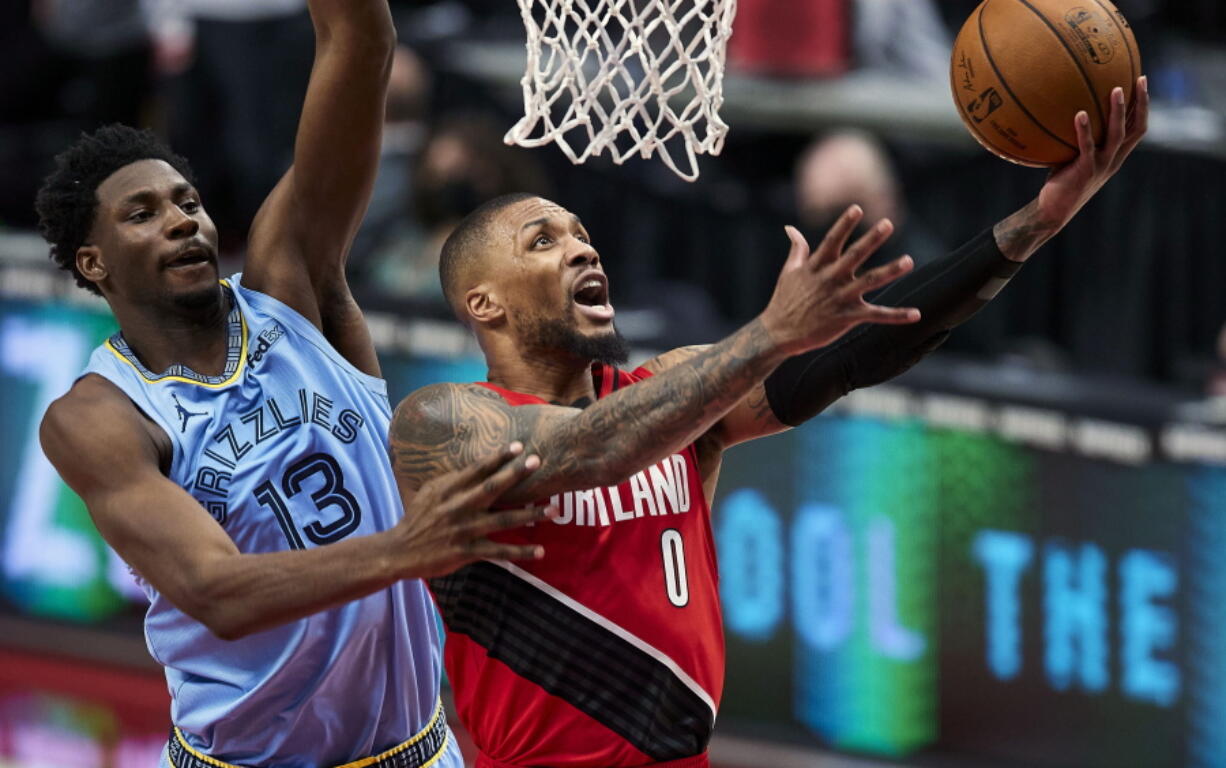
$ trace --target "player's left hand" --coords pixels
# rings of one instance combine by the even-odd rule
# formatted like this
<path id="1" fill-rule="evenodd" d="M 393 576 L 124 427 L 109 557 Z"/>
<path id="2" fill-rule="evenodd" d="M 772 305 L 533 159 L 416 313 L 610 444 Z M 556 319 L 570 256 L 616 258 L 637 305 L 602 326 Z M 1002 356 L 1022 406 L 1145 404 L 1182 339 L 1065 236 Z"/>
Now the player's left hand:
<path id="1" fill-rule="evenodd" d="M 1148 130 L 1149 98 L 1146 76 L 1138 78 L 1135 89 L 1136 97 L 1134 104 L 1128 108 L 1123 88 L 1115 88 L 1111 95 L 1111 105 L 1105 141 L 1100 147 L 1094 144 L 1088 113 L 1081 111 L 1075 118 L 1075 127 L 1079 148 L 1079 155 L 1076 160 L 1053 171 L 1039 194 L 1038 202 L 1040 216 L 1044 221 L 1055 222 L 1062 226 L 1069 221 L 1119 169 Z"/>

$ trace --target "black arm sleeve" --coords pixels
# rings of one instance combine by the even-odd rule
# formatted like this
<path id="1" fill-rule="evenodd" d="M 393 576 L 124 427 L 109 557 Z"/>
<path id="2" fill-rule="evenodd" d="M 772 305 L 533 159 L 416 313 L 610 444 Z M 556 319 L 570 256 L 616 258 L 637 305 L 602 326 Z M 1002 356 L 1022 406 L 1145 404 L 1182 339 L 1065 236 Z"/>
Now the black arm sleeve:
<path id="1" fill-rule="evenodd" d="M 773 414 L 783 423 L 794 427 L 806 421 L 852 390 L 878 384 L 902 373 L 946 340 L 950 330 L 974 315 L 996 295 L 1023 264 L 1006 259 L 997 246 L 992 230 L 988 230 L 944 258 L 931 262 L 884 289 L 872 301 L 885 306 L 915 306 L 923 313 L 918 323 L 903 326 L 865 325 L 853 330 L 834 344 L 786 360 L 763 383 Z"/>

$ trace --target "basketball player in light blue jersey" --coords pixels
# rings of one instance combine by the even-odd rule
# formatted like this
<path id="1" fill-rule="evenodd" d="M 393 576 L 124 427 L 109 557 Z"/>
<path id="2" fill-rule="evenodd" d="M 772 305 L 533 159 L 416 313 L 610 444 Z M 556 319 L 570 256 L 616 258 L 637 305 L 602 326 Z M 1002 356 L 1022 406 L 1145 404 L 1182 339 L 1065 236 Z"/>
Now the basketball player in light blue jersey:
<path id="1" fill-rule="evenodd" d="M 540 548 L 496 545 L 486 535 L 542 518 L 540 509 L 487 513 L 494 499 L 540 465 L 516 443 L 496 458 L 449 475 L 403 510 L 386 452 L 390 409 L 370 336 L 344 279 L 344 259 L 373 187 L 394 33 L 386 0 L 309 0 L 318 49 L 289 172 L 271 193 L 252 226 L 245 272 L 219 281 L 215 230 L 193 186 L 188 165 L 146 133 L 115 125 L 86 136 L 60 156 L 36 203 L 58 264 L 108 301 L 122 330 L 96 351 L 80 380 L 48 410 L 40 430 L 44 449 L 67 483 L 84 498 L 100 532 L 138 574 L 151 602 L 145 626 L 148 649 L 166 667 L 174 724 L 161 765 L 185 768 L 220 766 L 458 768 L 463 764 L 439 707 L 440 655 L 433 610 L 420 578 L 443 574 L 478 558 L 540 558 Z"/>

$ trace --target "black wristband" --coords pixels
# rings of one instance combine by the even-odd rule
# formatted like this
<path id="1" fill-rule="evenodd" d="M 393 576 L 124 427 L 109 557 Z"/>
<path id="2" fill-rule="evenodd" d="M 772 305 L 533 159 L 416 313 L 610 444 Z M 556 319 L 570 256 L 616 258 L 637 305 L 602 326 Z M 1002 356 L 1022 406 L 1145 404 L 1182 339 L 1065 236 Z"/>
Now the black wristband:
<path id="1" fill-rule="evenodd" d="M 923 266 L 883 290 L 871 300 L 886 306 L 916 306 L 924 316 L 917 324 L 896 327 L 900 337 L 927 338 L 936 330 L 949 330 L 967 320 L 991 300 L 1020 269 L 1023 263 L 1006 259 L 997 245 L 993 231 L 988 229 L 947 256 Z M 862 332 L 881 326 L 867 326 L 858 330 Z"/>
<path id="2" fill-rule="evenodd" d="M 974 315 L 993 298 L 1023 265 L 1005 258 L 997 246 L 993 232 L 989 229 L 948 255 L 918 269 L 880 292 L 872 301 L 883 306 L 915 306 L 923 313 L 918 323 L 901 326 L 865 325 L 854 330 L 832 345 L 788 359 L 763 382 L 771 410 L 781 423 L 797 426 L 828 407 L 831 403 L 854 389 L 875 385 L 901 374 L 945 341 L 950 330 Z"/>

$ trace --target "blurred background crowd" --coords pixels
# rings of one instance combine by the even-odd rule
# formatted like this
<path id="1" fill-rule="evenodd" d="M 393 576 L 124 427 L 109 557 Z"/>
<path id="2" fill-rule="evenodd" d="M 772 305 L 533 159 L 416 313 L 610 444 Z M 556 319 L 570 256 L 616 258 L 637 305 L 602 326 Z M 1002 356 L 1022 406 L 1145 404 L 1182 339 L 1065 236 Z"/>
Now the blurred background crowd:
<path id="1" fill-rule="evenodd" d="M 972 0 L 743 0 L 732 37 L 725 114 L 732 131 L 722 157 L 703 160 L 699 183 L 681 184 L 658 163 L 634 161 L 616 174 L 603 158 L 572 168 L 556 150 L 523 151 L 503 146 L 501 136 L 518 115 L 523 31 L 516 4 L 507 0 L 392 0 L 400 36 L 388 103 L 383 165 L 369 216 L 351 256 L 351 279 L 367 304 L 394 312 L 443 316 L 435 267 L 440 244 L 456 221 L 481 201 L 499 193 L 528 189 L 553 197 L 583 216 L 603 254 L 619 306 L 644 310 L 623 314 L 626 334 L 649 347 L 714 339 L 761 308 L 785 249 L 781 224 L 795 221 L 813 239 L 851 201 L 865 205 L 869 219 L 888 216 L 901 227 L 886 253 L 909 252 L 922 261 L 955 246 L 1014 209 L 1041 184 L 1041 172 L 1009 167 L 976 148 L 957 123 L 946 83 L 952 36 L 975 4 Z M 956 351 L 1064 368 L 1154 378 L 1200 388 L 1212 377 L 1226 271 L 1216 252 L 1226 230 L 1226 133 L 1226 7 L 1214 0 L 1119 0 L 1140 41 L 1157 111 L 1150 139 L 1110 189 L 979 319 L 949 344 Z M 0 10 L 0 225 L 6 233 L 29 231 L 36 225 L 31 200 L 54 155 L 80 132 L 113 121 L 153 127 L 192 161 L 227 253 L 237 265 L 247 227 L 259 203 L 286 167 L 312 55 L 313 36 L 303 0 L 8 0 Z"/>

